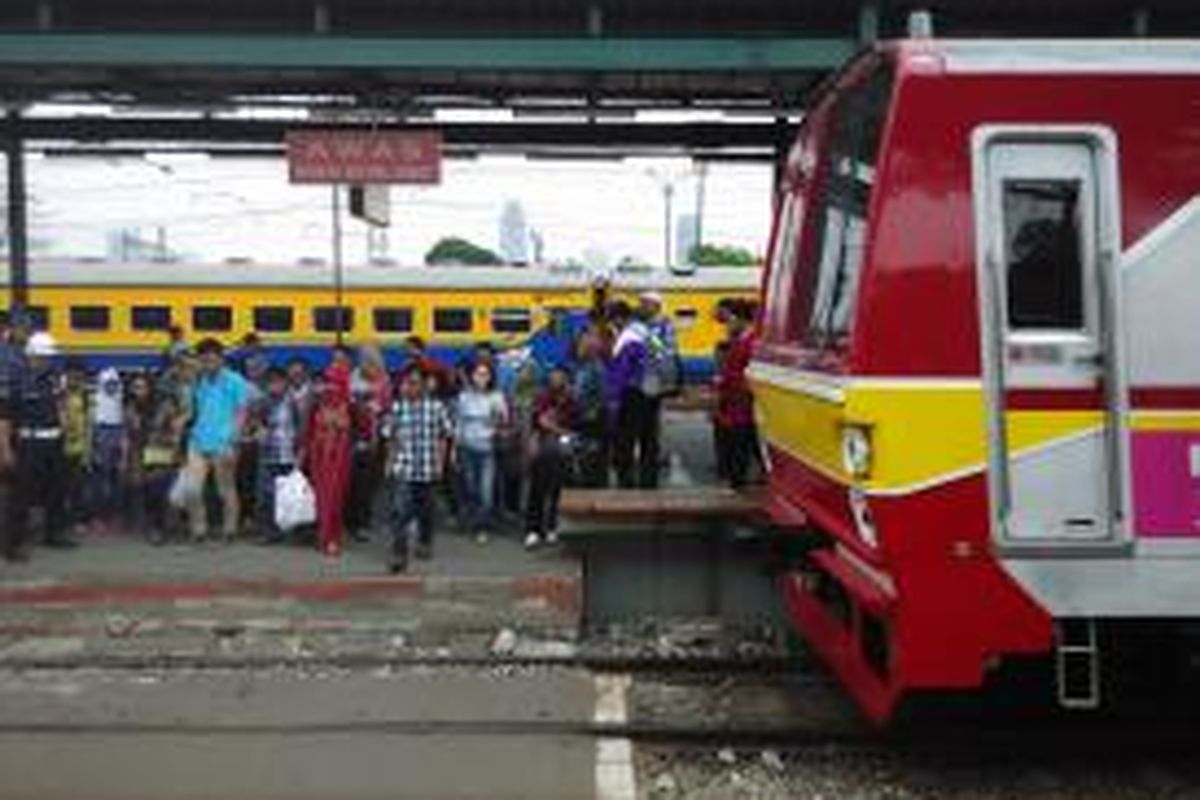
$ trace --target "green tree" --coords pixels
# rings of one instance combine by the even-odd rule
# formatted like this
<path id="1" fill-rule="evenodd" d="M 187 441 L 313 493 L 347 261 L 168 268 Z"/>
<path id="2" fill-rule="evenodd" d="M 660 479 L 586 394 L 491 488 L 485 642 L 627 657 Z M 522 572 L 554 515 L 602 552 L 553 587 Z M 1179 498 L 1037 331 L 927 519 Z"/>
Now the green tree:
<path id="1" fill-rule="evenodd" d="M 756 266 L 762 261 L 750 251 L 742 247 L 707 244 L 701 244 L 693 247 L 689 253 L 689 261 L 699 266 Z"/>
<path id="2" fill-rule="evenodd" d="M 494 265 L 502 263 L 498 255 L 489 249 L 482 247 L 462 238 L 454 237 L 445 237 L 440 240 L 426 253 L 425 263 L 429 265 Z"/>

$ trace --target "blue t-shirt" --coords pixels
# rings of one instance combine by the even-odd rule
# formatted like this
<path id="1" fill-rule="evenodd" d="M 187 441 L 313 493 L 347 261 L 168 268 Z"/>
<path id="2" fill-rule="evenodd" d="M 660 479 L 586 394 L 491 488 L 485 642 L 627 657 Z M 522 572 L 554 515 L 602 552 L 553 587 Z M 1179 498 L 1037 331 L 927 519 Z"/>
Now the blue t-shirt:
<path id="1" fill-rule="evenodd" d="M 237 423 L 238 414 L 251 398 L 250 387 L 246 380 L 234 371 L 223 367 L 214 377 L 199 377 L 194 390 L 194 418 L 189 443 L 190 449 L 205 455 L 222 455 L 232 451 L 239 433 Z"/>

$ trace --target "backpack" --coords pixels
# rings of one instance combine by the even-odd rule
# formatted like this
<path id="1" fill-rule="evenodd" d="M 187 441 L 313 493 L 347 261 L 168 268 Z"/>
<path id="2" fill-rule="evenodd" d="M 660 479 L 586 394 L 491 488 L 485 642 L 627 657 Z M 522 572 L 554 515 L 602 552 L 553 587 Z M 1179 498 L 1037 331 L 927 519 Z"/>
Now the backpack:
<path id="1" fill-rule="evenodd" d="M 646 345 L 648 353 L 647 362 L 640 389 L 647 396 L 660 397 L 676 394 L 680 391 L 681 374 L 679 354 L 670 346 L 662 326 L 670 323 L 646 325 Z"/>

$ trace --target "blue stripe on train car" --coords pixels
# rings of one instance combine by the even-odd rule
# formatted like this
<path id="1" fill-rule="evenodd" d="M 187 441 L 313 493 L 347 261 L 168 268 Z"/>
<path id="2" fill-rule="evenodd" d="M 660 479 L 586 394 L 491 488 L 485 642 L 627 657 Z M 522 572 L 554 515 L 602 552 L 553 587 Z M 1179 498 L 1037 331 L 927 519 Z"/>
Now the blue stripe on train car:
<path id="1" fill-rule="evenodd" d="M 123 371 L 156 370 L 165 365 L 162 351 L 126 350 L 112 350 L 81 352 L 67 351 L 67 358 L 83 363 L 86 368 L 93 372 L 105 367 L 113 366 Z M 331 345 L 271 343 L 263 346 L 271 365 L 283 367 L 296 358 L 304 360 L 312 370 L 322 369 L 330 363 L 332 349 Z M 712 378 L 714 368 L 713 359 L 706 357 L 682 357 L 681 362 L 683 379 L 686 384 L 704 383 Z M 473 344 L 453 345 L 431 343 L 426 350 L 430 356 L 452 367 L 470 355 L 474 348 Z M 403 344 L 383 348 L 389 369 L 399 369 L 405 361 Z M 553 363 L 559 363 L 559 358 L 551 359 L 551 363 L 543 363 L 545 352 L 555 352 L 548 347 L 538 360 L 542 367 L 548 367 Z M 231 349 L 227 355 L 231 364 L 238 358 L 238 349 Z M 532 349 L 530 354 L 537 358 L 539 353 Z"/>

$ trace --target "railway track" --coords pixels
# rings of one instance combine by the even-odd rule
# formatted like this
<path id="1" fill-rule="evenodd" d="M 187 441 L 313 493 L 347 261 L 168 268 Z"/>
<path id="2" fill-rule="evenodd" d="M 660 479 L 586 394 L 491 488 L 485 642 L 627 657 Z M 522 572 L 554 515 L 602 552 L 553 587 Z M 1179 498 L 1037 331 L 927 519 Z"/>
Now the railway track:
<path id="1" fill-rule="evenodd" d="M 221 670 L 268 671 L 282 669 L 324 668 L 357 670 L 391 668 L 530 668 L 545 667 L 587 670 L 600 673 L 701 673 L 738 675 L 753 674 L 771 675 L 790 674 L 809 675 L 815 680 L 828 681 L 807 658 L 787 656 L 730 657 L 721 655 L 669 656 L 630 654 L 587 654 L 528 656 L 498 656 L 482 654 L 456 654 L 420 653 L 393 655 L 357 653 L 304 655 L 300 656 L 172 653 L 137 654 L 101 653 L 78 657 L 19 657 L 0 660 L 0 672 L 98 670 L 102 671 Z"/>
<path id="2" fill-rule="evenodd" d="M 87 663 L 66 664 L 50 659 L 16 665 L 0 664 L 0 672 L 68 676 L 84 670 L 134 682 L 146 674 L 165 679 L 182 674 L 244 672 L 247 679 L 269 679 L 267 672 L 295 668 L 300 675 L 312 669 L 392 669 L 448 668 L 503 679 L 512 669 L 582 670 L 630 677 L 629 716 L 621 721 L 551 718 L 538 716 L 426 718 L 422 717 L 309 719 L 300 721 L 187 719 L 147 722 L 129 718 L 98 720 L 0 720 L 0 736 L 29 735 L 75 736 L 306 737 L 368 734 L 403 737 L 523 737 L 623 739 L 648 746 L 696 750 L 772 748 L 789 751 L 908 754 L 936 758 L 1092 758 L 1192 751 L 1199 723 L 1193 719 L 1100 720 L 1048 712 L 1037 717 L 1003 718 L 987 713 L 921 720 L 884 731 L 866 724 L 844 701 L 839 689 L 826 674 L 808 670 L 800 660 L 783 658 L 677 658 L 587 655 L 547 658 L 412 655 L 399 657 L 197 659 L 193 657 L 137 658 L 112 656 Z M 668 701 L 650 705 L 639 701 L 639 692 L 666 688 L 702 698 L 726 691 L 731 683 L 737 689 L 768 687 L 787 702 L 771 710 L 738 708 L 738 698 L 728 716 L 713 712 L 714 704 Z"/>

